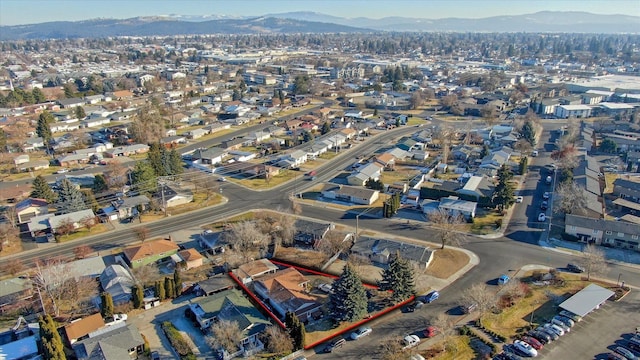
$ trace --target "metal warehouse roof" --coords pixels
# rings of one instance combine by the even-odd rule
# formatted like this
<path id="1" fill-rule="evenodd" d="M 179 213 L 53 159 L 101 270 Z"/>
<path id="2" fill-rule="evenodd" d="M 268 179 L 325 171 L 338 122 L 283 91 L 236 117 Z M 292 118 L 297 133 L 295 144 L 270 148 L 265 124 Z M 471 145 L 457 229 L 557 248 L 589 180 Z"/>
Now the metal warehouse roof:
<path id="1" fill-rule="evenodd" d="M 591 284 L 586 287 L 559 305 L 560 308 L 571 312 L 579 316 L 584 317 L 613 295 L 614 295 L 614 292 L 595 284 Z"/>

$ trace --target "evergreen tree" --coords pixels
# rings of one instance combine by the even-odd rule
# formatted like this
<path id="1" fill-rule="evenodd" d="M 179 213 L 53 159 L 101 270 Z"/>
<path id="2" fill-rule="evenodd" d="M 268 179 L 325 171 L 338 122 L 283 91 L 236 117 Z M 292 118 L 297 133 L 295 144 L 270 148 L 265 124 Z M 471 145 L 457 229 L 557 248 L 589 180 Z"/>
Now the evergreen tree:
<path id="1" fill-rule="evenodd" d="M 32 93 L 35 103 L 42 103 L 46 101 L 46 98 L 42 90 L 36 87 L 32 91 Z"/>
<path id="2" fill-rule="evenodd" d="M 357 321 L 363 318 L 367 313 L 368 300 L 364 286 L 358 276 L 348 263 L 344 268 L 343 272 L 339 278 L 333 283 L 333 288 L 334 293 L 330 294 L 328 305 L 330 316 L 334 321 L 339 322 L 345 321 L 350 322 Z"/>
<path id="3" fill-rule="evenodd" d="M 184 168 L 182 163 L 182 159 L 180 155 L 176 149 L 172 149 L 169 153 L 169 155 L 168 162 L 169 162 L 168 166 L 170 170 L 170 174 L 173 175 L 178 175 L 183 173 L 184 172 Z"/>
<path id="4" fill-rule="evenodd" d="M 509 169 L 506 165 L 502 165 L 497 174 L 499 181 L 495 189 L 493 196 L 494 205 L 498 206 L 499 210 L 502 211 L 508 208 L 515 203 L 515 198 L 513 186 L 510 182 L 513 176 L 512 172 Z"/>
<path id="5" fill-rule="evenodd" d="M 163 161 L 166 156 L 166 150 L 163 146 L 158 143 L 154 143 L 150 145 L 149 153 L 148 151 L 147 155 L 147 159 L 149 164 L 152 168 L 156 176 L 165 176 L 168 174 L 165 166 Z"/>
<path id="6" fill-rule="evenodd" d="M 93 190 L 96 194 L 97 193 L 103 192 L 108 190 L 108 185 L 106 179 L 103 174 L 96 174 L 94 180 Z"/>
<path id="7" fill-rule="evenodd" d="M 385 291 L 392 290 L 392 299 L 396 302 L 400 302 L 405 300 L 415 294 L 415 286 L 413 269 L 409 261 L 401 257 L 398 251 L 389 263 L 388 266 L 382 273 L 382 279 L 379 283 L 379 289 Z"/>
<path id="8" fill-rule="evenodd" d="M 51 129 L 49 124 L 54 121 L 53 115 L 46 111 L 43 111 L 39 116 L 36 127 L 36 133 L 39 137 L 43 138 L 43 142 L 50 147 L 52 143 L 53 138 Z"/>
<path id="9" fill-rule="evenodd" d="M 321 134 L 324 135 L 330 132 L 331 130 L 330 124 L 327 120 L 327 122 L 324 122 L 324 123 L 321 130 Z"/>
<path id="10" fill-rule="evenodd" d="M 177 297 L 181 295 L 183 283 L 181 279 L 180 271 L 177 267 L 174 271 L 173 278 L 174 285 L 175 291 L 175 297 Z"/>
<path id="11" fill-rule="evenodd" d="M 80 191 L 82 195 L 83 200 L 87 207 L 93 209 L 94 213 L 98 211 L 100 209 L 100 205 L 97 201 L 93 192 L 92 189 L 86 188 L 82 188 L 84 189 L 80 189 Z"/>
<path id="12" fill-rule="evenodd" d="M 60 211 L 64 213 L 70 213 L 78 211 L 87 209 L 88 208 L 84 201 L 83 196 L 79 189 L 67 179 L 63 179 L 60 185 L 59 196 L 57 206 Z"/>
<path id="13" fill-rule="evenodd" d="M 32 186 L 33 189 L 30 195 L 30 197 L 34 198 L 38 198 L 45 199 L 48 203 L 52 204 L 57 200 L 58 196 L 51 188 L 43 176 L 39 175 L 33 180 Z"/>
<path id="14" fill-rule="evenodd" d="M 533 146 L 535 147 L 536 143 L 535 135 L 535 131 L 534 124 L 530 121 L 526 121 L 523 125 L 520 131 L 521 136 Z"/>
<path id="15" fill-rule="evenodd" d="M 155 282 L 155 288 L 156 296 L 161 300 L 167 299 L 166 298 L 166 293 L 164 285 L 164 282 L 159 280 Z"/>
<path id="16" fill-rule="evenodd" d="M 5 152 L 8 150 L 7 147 L 7 135 L 4 131 L 4 130 L 0 128 L 0 152 Z"/>
<path id="17" fill-rule="evenodd" d="M 76 106 L 75 109 L 75 117 L 79 120 L 85 119 L 86 115 L 84 108 L 81 106 Z"/>
<path id="18" fill-rule="evenodd" d="M 299 319 L 295 313 L 291 312 L 287 312 L 285 315 L 285 323 L 286 329 L 290 337 L 293 341 L 294 350 L 298 350 L 303 348 L 305 343 L 306 334 L 306 330 L 304 325 Z"/>
<path id="19" fill-rule="evenodd" d="M 142 286 L 137 284 L 132 287 L 132 292 L 131 290 L 132 295 L 133 309 L 137 309 L 141 308 L 143 304 L 143 300 L 144 296 Z"/>
<path id="20" fill-rule="evenodd" d="M 101 302 L 101 314 L 103 318 L 112 318 L 114 313 L 114 305 L 113 301 L 112 296 L 110 293 L 106 292 L 102 292 L 100 296 Z"/>
<path id="21" fill-rule="evenodd" d="M 525 175 L 527 171 L 528 167 L 528 159 L 526 156 L 522 156 L 519 163 L 519 172 L 521 175 Z"/>
<path id="22" fill-rule="evenodd" d="M 138 161 L 135 166 L 134 170 L 132 172 L 132 177 L 133 185 L 142 193 L 147 193 L 147 194 L 155 192 L 158 186 L 158 180 L 153 168 L 148 161 Z"/>
<path id="23" fill-rule="evenodd" d="M 173 279 L 169 277 L 165 277 L 164 282 L 164 286 L 167 298 L 175 298 L 175 290 Z"/>
<path id="24" fill-rule="evenodd" d="M 44 317 L 39 317 L 40 336 L 42 340 L 44 358 L 48 360 L 65 360 L 66 356 L 64 352 L 64 346 L 60 334 L 58 333 L 56 323 L 49 314 Z"/>

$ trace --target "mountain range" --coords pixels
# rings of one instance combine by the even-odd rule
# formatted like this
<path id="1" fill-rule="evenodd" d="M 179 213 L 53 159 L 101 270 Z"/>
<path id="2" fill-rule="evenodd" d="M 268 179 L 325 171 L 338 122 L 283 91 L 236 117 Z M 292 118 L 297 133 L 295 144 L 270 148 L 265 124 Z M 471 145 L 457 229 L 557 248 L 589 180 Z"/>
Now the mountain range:
<path id="1" fill-rule="evenodd" d="M 423 18 L 389 17 L 374 19 L 361 17 L 353 18 L 338 17 L 314 12 L 294 12 L 270 14 L 259 17 L 230 17 L 219 15 L 168 15 L 122 19 L 97 19 L 73 22 L 62 21 L 33 24 L 0 27 L 0 40 L 63 38 L 89 38 L 119 36 L 158 36 L 212 34 L 258 34 L 281 33 L 357 33 L 388 31 L 434 32 L 536 32 L 561 33 L 640 33 L 640 17 L 624 15 L 600 15 L 583 12 L 561 12 L 543 11 L 538 13 L 512 16 L 497 16 L 479 19 L 459 18 L 427 19 Z"/>

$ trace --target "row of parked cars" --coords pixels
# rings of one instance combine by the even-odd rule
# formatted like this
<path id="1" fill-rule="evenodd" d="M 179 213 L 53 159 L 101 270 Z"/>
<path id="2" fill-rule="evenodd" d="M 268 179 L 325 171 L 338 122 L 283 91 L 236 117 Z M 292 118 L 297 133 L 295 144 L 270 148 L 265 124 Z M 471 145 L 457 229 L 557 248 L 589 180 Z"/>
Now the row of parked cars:
<path id="1" fill-rule="evenodd" d="M 640 328 L 634 336 L 624 342 L 625 343 L 618 344 L 613 348 L 613 352 L 607 353 L 607 359 L 618 360 L 635 360 L 640 358 Z"/>
<path id="2" fill-rule="evenodd" d="M 560 337 L 570 332 L 572 327 L 578 322 L 582 320 L 581 317 L 565 310 L 563 310 L 548 322 L 529 332 L 518 340 L 515 340 L 513 344 L 504 347 L 504 352 L 497 357 L 499 359 L 514 360 L 521 359 L 521 356 L 530 357 L 536 357 L 539 350 L 543 349 L 545 345 L 557 340 Z"/>

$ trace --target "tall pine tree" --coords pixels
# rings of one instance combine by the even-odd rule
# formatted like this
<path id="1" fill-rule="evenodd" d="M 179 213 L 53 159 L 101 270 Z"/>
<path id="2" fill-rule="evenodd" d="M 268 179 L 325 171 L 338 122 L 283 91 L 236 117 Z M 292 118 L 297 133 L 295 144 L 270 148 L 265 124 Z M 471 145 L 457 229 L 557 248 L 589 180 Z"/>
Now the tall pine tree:
<path id="1" fill-rule="evenodd" d="M 515 203 L 515 197 L 513 185 L 510 182 L 514 175 L 506 165 L 502 165 L 498 171 L 497 175 L 499 179 L 498 183 L 495 188 L 493 196 L 493 201 L 500 211 L 502 211 L 508 208 Z"/>
<path id="2" fill-rule="evenodd" d="M 175 291 L 175 297 L 177 297 L 181 295 L 182 289 L 183 284 L 181 279 L 180 270 L 176 268 L 173 275 L 173 279 Z"/>
<path id="3" fill-rule="evenodd" d="M 88 207 L 85 203 L 81 191 L 72 183 L 68 179 L 63 179 L 60 185 L 59 197 L 58 199 L 57 206 L 60 211 L 64 213 L 70 213 L 87 209 Z"/>
<path id="4" fill-rule="evenodd" d="M 339 322 L 345 321 L 350 322 L 356 321 L 362 319 L 367 313 L 368 301 L 365 289 L 360 279 L 351 266 L 348 263 L 344 268 L 343 272 L 339 278 L 333 283 L 333 293 L 330 295 L 328 305 L 330 316 L 334 321 Z"/>
<path id="5" fill-rule="evenodd" d="M 44 199 L 51 204 L 57 200 L 58 196 L 51 188 L 43 176 L 39 175 L 33 180 L 32 186 L 32 192 L 30 196 L 33 198 L 37 198 Z"/>
<path id="6" fill-rule="evenodd" d="M 298 350 L 303 348 L 305 343 L 306 333 L 305 325 L 301 322 L 295 313 L 291 312 L 287 312 L 285 315 L 285 323 L 286 329 L 289 335 L 293 342 L 294 349 Z"/>
<path id="7" fill-rule="evenodd" d="M 143 300 L 144 296 L 142 286 L 138 284 L 137 284 L 132 287 L 132 292 L 131 290 L 132 295 L 133 309 L 137 309 L 141 308 L 143 304 Z"/>
<path id="8" fill-rule="evenodd" d="M 53 137 L 51 129 L 49 124 L 55 120 L 52 114 L 47 111 L 43 111 L 39 116 L 38 121 L 36 127 L 36 133 L 39 137 L 43 138 L 43 142 L 48 146 L 51 146 Z"/>
<path id="9" fill-rule="evenodd" d="M 40 335 L 42 340 L 44 358 L 48 360 L 65 360 L 66 356 L 64 352 L 64 346 L 60 334 L 58 333 L 56 323 L 49 314 L 44 317 L 39 318 Z"/>
<path id="10" fill-rule="evenodd" d="M 102 292 L 100 296 L 101 302 L 101 314 L 103 318 L 109 318 L 113 317 L 114 311 L 114 304 L 113 299 L 111 294 L 107 292 Z"/>
<path id="11" fill-rule="evenodd" d="M 391 290 L 392 292 L 391 298 L 396 302 L 400 302 L 405 300 L 415 294 L 415 286 L 413 269 L 409 261 L 401 257 L 398 251 L 389 263 L 387 268 L 382 272 L 382 279 L 379 283 L 379 289 L 384 291 Z"/>
<path id="12" fill-rule="evenodd" d="M 165 277 L 164 282 L 164 286 L 167 298 L 174 298 L 175 296 L 175 290 L 174 292 L 175 286 L 172 278 L 168 277 Z"/>

